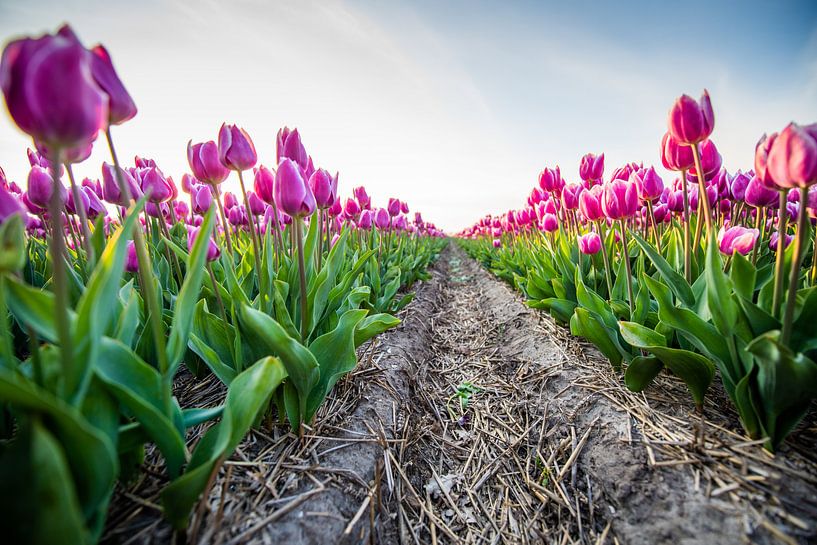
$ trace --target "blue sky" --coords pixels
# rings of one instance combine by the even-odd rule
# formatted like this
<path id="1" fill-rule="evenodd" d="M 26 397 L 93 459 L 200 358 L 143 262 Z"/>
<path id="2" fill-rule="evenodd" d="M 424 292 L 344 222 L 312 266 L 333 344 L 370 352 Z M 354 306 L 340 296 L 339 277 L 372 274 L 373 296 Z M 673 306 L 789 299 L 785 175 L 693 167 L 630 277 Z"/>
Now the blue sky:
<path id="1" fill-rule="evenodd" d="M 0 35 L 6 40 L 20 34 L 38 34 L 68 20 L 87 44 L 105 43 L 140 109 L 137 118 L 114 131 L 122 157 L 153 156 L 166 172 L 179 177 L 186 169 L 186 140 L 213 139 L 222 121 L 239 123 L 253 135 L 263 163 L 274 162 L 275 133 L 281 125 L 298 126 L 317 165 L 341 172 L 342 192 L 349 194 L 353 185 L 366 184 L 377 203 L 397 195 L 450 231 L 457 230 L 484 214 L 521 206 L 541 167 L 559 164 L 569 181 L 578 179 L 578 162 L 583 152 L 606 152 L 608 171 L 629 160 L 660 163 L 657 150 L 671 103 L 682 92 L 698 96 L 705 86 L 711 93 L 716 115 L 714 138 L 729 169 L 751 167 L 754 144 L 762 133 L 778 130 L 790 121 L 817 122 L 817 3 L 812 1 L 746 2 L 467 2 L 423 1 L 406 3 L 342 0 L 292 2 L 189 0 L 130 2 L 120 0 L 0 2 Z M 0 120 L 0 163 L 13 180 L 25 180 L 27 140 L 7 118 Z M 76 169 L 80 175 L 97 176 L 107 151 L 100 145 L 89 161 Z"/>

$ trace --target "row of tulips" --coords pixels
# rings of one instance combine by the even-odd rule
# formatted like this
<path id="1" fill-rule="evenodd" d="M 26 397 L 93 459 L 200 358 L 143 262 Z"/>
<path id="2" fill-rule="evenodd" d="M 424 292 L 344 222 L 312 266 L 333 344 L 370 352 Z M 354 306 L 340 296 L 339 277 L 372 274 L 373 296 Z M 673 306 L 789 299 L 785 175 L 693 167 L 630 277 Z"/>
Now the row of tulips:
<path id="1" fill-rule="evenodd" d="M 817 125 L 791 125 L 757 143 L 754 170 L 727 173 L 713 140 L 714 116 L 708 92 L 698 101 L 684 94 L 672 106 L 660 150 L 663 167 L 678 173 L 678 178 L 666 184 L 654 168 L 632 163 L 620 167 L 604 180 L 604 155 L 587 154 L 580 162 L 580 183 L 566 183 L 558 169 L 545 168 L 529 197 L 527 207 L 483 219 L 461 233 L 463 246 L 494 272 L 524 292 L 531 306 L 548 310 L 559 321 L 569 325 L 572 333 L 592 341 L 608 358 L 632 391 L 643 391 L 664 368 L 686 383 L 698 410 L 702 412 L 705 395 L 717 372 L 750 438 L 766 438 L 766 447 L 774 451 L 804 416 L 817 395 L 817 245 L 812 227 L 817 211 Z M 698 440 L 703 441 L 703 425 Z"/>
<path id="2" fill-rule="evenodd" d="M 163 515 L 182 533 L 190 512 L 225 460 L 252 426 L 287 418 L 293 431 L 302 433 L 336 382 L 355 367 L 360 344 L 400 323 L 393 315 L 411 300 L 400 291 L 420 279 L 445 242 L 440 232 L 396 198 L 383 208 L 374 207 L 363 186 L 343 203 L 338 194 L 338 175 L 314 166 L 297 130 L 279 130 L 275 168 L 261 167 L 251 137 L 237 126 L 222 125 L 216 141 L 187 144 L 190 173 L 182 175 L 180 187 L 153 160 L 137 157 L 132 168 L 119 163 L 110 128 L 134 117 L 136 108 L 102 45 L 87 50 L 68 26 L 54 34 L 12 41 L 3 51 L 0 82 L 12 120 L 34 140 L 26 189 L 0 175 L 0 515 L 5 539 L 13 543 L 94 543 L 101 536 L 116 481 L 127 482 L 142 462 L 146 443 L 154 443 L 164 459 L 168 483 L 162 494 Z M 225 401 L 217 407 L 180 407 L 172 385 L 183 363 L 197 377 L 212 373 L 228 387 Z M 99 132 L 104 133 L 112 162 L 101 166 L 101 180 L 75 180 L 71 166 L 87 159 Z M 189 427 L 216 419 L 190 453 L 185 440 Z M 223 182 L 235 171 L 241 194 L 222 193 Z M 252 189 L 245 187 L 244 173 L 252 172 Z"/>

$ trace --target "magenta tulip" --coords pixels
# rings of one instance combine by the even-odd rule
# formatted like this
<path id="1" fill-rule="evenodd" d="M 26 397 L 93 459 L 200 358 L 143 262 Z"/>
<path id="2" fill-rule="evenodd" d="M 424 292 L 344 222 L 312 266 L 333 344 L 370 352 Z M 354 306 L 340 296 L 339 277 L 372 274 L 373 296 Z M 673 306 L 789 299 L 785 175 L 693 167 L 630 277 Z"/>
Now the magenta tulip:
<path id="1" fill-rule="evenodd" d="M 779 188 L 806 188 L 817 183 L 817 139 L 802 127 L 794 123 L 790 123 L 777 137 L 769 150 L 766 165 L 767 173 Z"/>
<path id="2" fill-rule="evenodd" d="M 765 133 L 760 139 L 756 145 L 754 164 L 756 175 L 765 186 L 772 189 L 779 189 L 771 176 L 771 171 L 767 168 L 768 156 L 775 141 L 778 135 L 776 132 L 768 136 Z"/>
<path id="3" fill-rule="evenodd" d="M 19 127 L 37 141 L 54 148 L 64 149 L 85 146 L 96 138 L 98 131 L 106 125 L 108 117 L 108 98 L 92 77 L 92 55 L 79 41 L 69 27 L 63 26 L 56 35 L 45 35 L 38 38 L 23 38 L 9 43 L 4 50 L 0 64 L 0 82 L 11 117 Z"/>
<path id="4" fill-rule="evenodd" d="M 663 135 L 661 146 L 662 164 L 666 169 L 677 171 L 687 170 L 694 166 L 694 157 L 691 147 L 680 143 L 668 132 Z"/>
<path id="5" fill-rule="evenodd" d="M 778 204 L 778 192 L 767 187 L 757 176 L 753 176 L 749 181 L 744 192 L 744 200 L 749 205 L 762 208 L 768 207 Z"/>
<path id="6" fill-rule="evenodd" d="M 390 225 L 390 216 L 387 210 L 383 208 L 378 208 L 375 214 L 375 225 L 379 230 L 383 230 L 387 229 Z"/>
<path id="7" fill-rule="evenodd" d="M 676 100 L 669 113 L 668 120 L 669 131 L 676 140 L 680 143 L 689 145 L 698 143 L 708 138 L 714 127 L 714 115 L 708 91 L 705 90 L 699 102 L 684 94 Z"/>
<path id="8" fill-rule="evenodd" d="M 700 144 L 701 165 L 704 171 L 704 177 L 705 181 L 709 181 L 720 171 L 722 164 L 722 158 L 712 140 L 706 140 Z M 689 169 L 689 173 L 691 177 L 697 179 L 697 173 L 694 166 Z"/>
<path id="9" fill-rule="evenodd" d="M 541 228 L 546 232 L 555 232 L 559 228 L 558 222 L 558 218 L 553 214 L 548 213 L 544 215 L 541 224 Z"/>
<path id="10" fill-rule="evenodd" d="M 13 215 L 18 214 L 23 218 L 25 218 L 25 210 L 18 198 L 4 187 L 0 187 L 0 225 Z"/>
<path id="11" fill-rule="evenodd" d="M 358 224 L 360 228 L 367 230 L 371 229 L 373 224 L 373 212 L 370 210 L 365 210 L 361 212 Z"/>
<path id="12" fill-rule="evenodd" d="M 310 177 L 308 182 L 309 186 L 315 197 L 317 207 L 321 209 L 325 209 L 332 205 L 334 201 L 333 188 L 333 179 L 329 172 L 323 169 L 317 169 Z"/>
<path id="13" fill-rule="evenodd" d="M 173 191 L 167 180 L 159 169 L 155 167 L 145 168 L 141 173 L 141 186 L 142 192 L 148 196 L 148 200 L 154 203 L 161 203 L 169 200 L 172 196 Z"/>
<path id="14" fill-rule="evenodd" d="M 760 232 L 756 229 L 751 229 L 740 226 L 727 227 L 723 226 L 718 233 L 718 242 L 720 251 L 726 255 L 731 255 L 735 252 L 746 255 L 753 250 Z"/>
<path id="15" fill-rule="evenodd" d="M 109 54 L 105 47 L 100 44 L 91 49 L 92 57 L 91 68 L 93 77 L 98 86 L 108 96 L 108 125 L 119 125 L 132 118 L 136 115 L 137 111 L 136 105 L 124 86 L 114 68 Z"/>
<path id="16" fill-rule="evenodd" d="M 579 209 L 587 220 L 592 221 L 596 221 L 604 217 L 604 213 L 601 206 L 601 196 L 602 190 L 601 186 L 595 186 L 583 192 L 579 195 Z"/>
<path id="17" fill-rule="evenodd" d="M 277 205 L 283 212 L 293 217 L 305 217 L 310 215 L 315 211 L 316 205 L 315 199 L 308 185 L 302 176 L 297 163 L 290 159 L 284 157 L 277 168 L 274 190 L 274 198 Z"/>
<path id="18" fill-rule="evenodd" d="M 126 271 L 132 273 L 136 273 L 138 270 L 138 259 L 136 250 L 134 242 L 132 241 L 128 241 L 126 246 L 127 250 L 126 258 L 124 266 Z"/>
<path id="19" fill-rule="evenodd" d="M 769 242 L 769 247 L 773 252 L 777 252 L 778 247 L 779 235 L 778 231 L 774 231 L 771 236 Z M 784 249 L 788 248 L 788 247 L 794 238 L 792 235 L 786 234 L 784 237 Z"/>
<path id="20" fill-rule="evenodd" d="M 641 200 L 653 202 L 657 200 L 662 194 L 664 187 L 663 181 L 652 166 L 640 175 L 634 172 L 630 177 L 630 181 L 636 184 L 638 196 Z"/>
<path id="21" fill-rule="evenodd" d="M 218 141 L 218 148 L 220 163 L 231 170 L 238 171 L 244 171 L 253 168 L 257 162 L 257 154 L 253 143 L 250 137 L 245 130 L 234 125 L 228 125 L 224 123 L 219 130 Z"/>
<path id="22" fill-rule="evenodd" d="M 103 197 L 107 202 L 123 206 L 127 206 L 130 198 L 137 199 L 141 198 L 142 194 L 141 188 L 129 171 L 119 168 L 120 173 L 126 186 L 132 195 L 124 199 L 122 198 L 114 168 L 114 166 L 104 162 L 102 166 L 102 187 Z"/>
<path id="23" fill-rule="evenodd" d="M 638 199 L 637 190 L 634 184 L 620 179 L 616 179 L 603 185 L 603 191 L 601 197 L 601 203 L 602 209 L 608 218 L 614 220 L 629 218 L 634 215 L 638 207 Z"/>
<path id="24" fill-rule="evenodd" d="M 187 148 L 188 162 L 193 173 L 196 178 L 201 181 L 212 185 L 222 183 L 229 175 L 229 169 L 222 164 L 219 158 L 219 151 L 218 147 L 214 141 L 209 141 L 202 143 L 193 144 L 191 139 L 188 144 Z"/>
<path id="25" fill-rule="evenodd" d="M 284 158 L 288 158 L 296 162 L 302 169 L 306 170 L 309 162 L 309 158 L 302 143 L 300 135 L 297 129 L 291 130 L 287 127 L 284 127 L 278 131 L 277 138 L 277 150 L 276 159 L 279 163 Z"/>
<path id="26" fill-rule="evenodd" d="M 400 201 L 395 198 L 389 198 L 387 208 L 389 215 L 393 217 L 397 216 L 400 212 Z"/>
<path id="27" fill-rule="evenodd" d="M 604 168 L 604 153 L 597 156 L 591 153 L 588 153 L 582 157 L 579 170 L 580 178 L 586 182 L 592 183 L 597 182 L 602 179 Z"/>
<path id="28" fill-rule="evenodd" d="M 360 186 L 353 189 L 353 194 L 359 205 L 361 209 L 371 209 L 371 200 L 364 186 Z"/>
<path id="29" fill-rule="evenodd" d="M 348 217 L 357 217 L 361 210 L 358 201 L 350 198 L 346 200 L 343 210 L 344 214 Z"/>
<path id="30" fill-rule="evenodd" d="M 213 195 L 210 186 L 203 184 L 192 186 L 191 191 L 191 202 L 194 214 L 204 215 L 209 210 L 213 203 Z"/>
<path id="31" fill-rule="evenodd" d="M 600 237 L 596 232 L 591 232 L 578 237 L 578 248 L 581 253 L 587 255 L 593 255 L 597 253 L 601 250 L 601 244 L 602 242 Z"/>
<path id="32" fill-rule="evenodd" d="M 208 246 L 206 260 L 210 262 L 217 260 L 220 256 L 222 252 L 211 236 Z M 188 251 L 192 251 L 193 246 L 195 243 L 201 228 L 195 227 L 190 229 L 189 228 L 187 243 L 188 247 Z"/>
<path id="33" fill-rule="evenodd" d="M 275 174 L 265 166 L 261 165 L 255 169 L 254 182 L 254 188 L 255 192 L 259 198 L 268 204 L 273 204 L 274 199 Z"/>
<path id="34" fill-rule="evenodd" d="M 41 167 L 35 166 L 30 169 L 27 181 L 28 185 L 27 195 L 30 202 L 35 206 L 41 209 L 46 209 L 52 194 L 52 189 L 54 185 L 51 172 Z M 61 201 L 66 202 L 67 192 L 65 187 L 60 184 Z"/>

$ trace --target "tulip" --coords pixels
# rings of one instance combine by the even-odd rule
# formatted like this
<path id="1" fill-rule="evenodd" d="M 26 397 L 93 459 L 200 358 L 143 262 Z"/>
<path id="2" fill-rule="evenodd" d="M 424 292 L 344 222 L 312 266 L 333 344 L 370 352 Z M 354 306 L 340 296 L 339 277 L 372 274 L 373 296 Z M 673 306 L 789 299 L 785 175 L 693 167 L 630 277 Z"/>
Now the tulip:
<path id="1" fill-rule="evenodd" d="M 155 167 L 149 167 L 141 172 L 141 186 L 142 192 L 148 195 L 148 200 L 154 203 L 161 203 L 170 199 L 173 192 L 171 187 L 167 180 L 159 169 Z"/>
<path id="2" fill-rule="evenodd" d="M 91 69 L 93 78 L 99 87 L 108 97 L 108 125 L 119 125 L 132 118 L 136 115 L 137 111 L 136 105 L 121 81 L 114 68 L 109 54 L 105 47 L 100 44 L 91 49 L 92 56 Z"/>
<path id="3" fill-rule="evenodd" d="M 133 199 L 139 199 L 142 195 L 142 191 L 133 176 L 126 170 L 119 167 L 115 167 L 103 161 L 102 170 L 102 176 L 103 180 L 102 185 L 103 199 L 110 203 L 122 206 L 128 206 L 129 198 L 122 198 L 119 187 L 116 179 L 115 168 L 119 168 L 119 170 L 125 185 L 129 190 Z"/>
<path id="4" fill-rule="evenodd" d="M 216 260 L 222 255 L 220 250 L 214 239 L 210 237 L 208 245 L 206 259 L 208 263 Z M 187 243 L 188 251 L 191 252 L 200 231 L 200 228 L 196 227 L 189 229 L 188 234 Z"/>
<path id="5" fill-rule="evenodd" d="M 51 172 L 41 167 L 35 166 L 31 168 L 28 177 L 28 187 L 27 194 L 29 202 L 40 209 L 47 209 L 54 185 Z M 60 202 L 65 202 L 67 194 L 65 187 L 59 184 L 60 198 Z"/>
<path id="6" fill-rule="evenodd" d="M 278 207 L 285 213 L 293 217 L 300 218 L 311 215 L 315 210 L 316 204 L 315 199 L 309 187 L 303 178 L 296 162 L 285 157 L 280 163 L 276 175 L 274 190 L 274 199 Z"/>
<path id="7" fill-rule="evenodd" d="M 767 187 L 757 176 L 753 176 L 749 181 L 744 191 L 744 199 L 747 205 L 762 208 L 773 206 L 778 200 L 778 192 Z"/>
<path id="8" fill-rule="evenodd" d="M 89 218 L 94 219 L 101 215 L 106 215 L 107 210 L 97 194 L 91 187 L 84 186 L 80 189 L 88 199 L 87 214 Z"/>
<path id="9" fill-rule="evenodd" d="M 202 143 L 193 144 L 191 139 L 188 144 L 187 148 L 188 162 L 192 171 L 194 176 L 201 181 L 213 185 L 219 184 L 225 180 L 229 174 L 227 167 L 223 166 L 219 158 L 219 151 L 218 147 L 214 141 L 209 141 Z"/>
<path id="10" fill-rule="evenodd" d="M 401 208 L 399 199 L 393 198 L 389 198 L 388 203 L 387 209 L 390 216 L 394 217 L 400 214 L 400 208 Z"/>
<path id="11" fill-rule="evenodd" d="M 224 207 L 227 209 L 231 209 L 239 204 L 236 195 L 231 192 L 225 192 L 223 199 Z"/>
<path id="12" fill-rule="evenodd" d="M 324 210 L 333 204 L 335 196 L 333 193 L 333 189 L 334 180 L 327 170 L 321 169 L 317 169 L 309 178 L 309 186 L 315 197 L 317 207 Z"/>
<path id="13" fill-rule="evenodd" d="M 5 187 L 0 187 L 0 224 L 4 223 L 10 217 L 15 214 L 19 214 L 21 218 L 25 218 L 25 210 L 17 197 L 10 192 Z"/>
<path id="14" fill-rule="evenodd" d="M 108 98 L 92 77 L 92 55 L 79 41 L 70 28 L 64 25 L 56 35 L 45 35 L 38 38 L 23 38 L 9 43 L 4 50 L 0 64 L 0 84 L 11 116 L 17 125 L 37 142 L 41 142 L 54 149 L 82 147 L 95 139 L 100 128 L 105 126 L 108 116 Z"/>
<path id="15" fill-rule="evenodd" d="M 795 123 L 790 123 L 775 139 L 769 150 L 766 165 L 766 172 L 779 188 L 807 188 L 817 183 L 817 139 L 811 134 Z"/>
<path id="16" fill-rule="evenodd" d="M 778 251 L 779 232 L 773 232 L 770 238 L 769 247 L 774 253 Z M 791 235 L 785 233 L 784 238 L 783 249 L 786 249 L 793 240 L 795 238 Z"/>
<path id="17" fill-rule="evenodd" d="M 601 196 L 602 190 L 601 186 L 595 186 L 579 194 L 579 209 L 587 220 L 595 222 L 605 216 L 601 206 Z"/>
<path id="18" fill-rule="evenodd" d="M 79 214 L 79 208 L 77 208 L 77 204 L 74 200 L 74 192 L 68 192 L 67 196 L 66 205 L 66 209 L 68 213 L 75 215 Z M 86 194 L 82 191 L 78 191 L 77 194 L 83 211 L 87 214 L 87 211 L 90 205 L 90 200 Z"/>
<path id="19" fill-rule="evenodd" d="M 497 238 L 493 240 L 493 247 L 496 248 L 500 248 L 502 244 L 500 239 Z"/>
<path id="20" fill-rule="evenodd" d="M 560 192 L 564 184 L 564 182 L 561 177 L 558 165 L 555 169 L 545 168 L 539 175 L 539 185 L 545 192 Z"/>
<path id="21" fill-rule="evenodd" d="M 274 200 L 274 196 L 275 174 L 266 167 L 262 165 L 255 169 L 254 184 L 254 189 L 257 196 L 262 200 L 268 204 L 273 204 Z"/>
<path id="22" fill-rule="evenodd" d="M 675 101 L 669 113 L 668 119 L 669 133 L 680 143 L 690 145 L 706 140 L 714 129 L 714 114 L 708 92 L 705 89 L 700 101 L 696 101 L 687 95 L 683 95 Z"/>
<path id="23" fill-rule="evenodd" d="M 361 209 L 371 209 L 371 199 L 366 190 L 364 186 L 360 186 L 353 189 L 353 193 L 354 197 L 357 201 Z"/>
<path id="24" fill-rule="evenodd" d="M 336 217 L 343 212 L 343 207 L 340 200 L 336 198 L 335 202 L 329 207 L 327 211 L 332 218 Z"/>
<path id="25" fill-rule="evenodd" d="M 755 247 L 759 234 L 759 230 L 736 226 L 729 227 L 723 226 L 719 230 L 717 239 L 720 251 L 724 254 L 730 256 L 734 253 L 737 252 L 745 256 Z"/>
<path id="26" fill-rule="evenodd" d="M 652 166 L 641 175 L 637 173 L 633 173 L 630 178 L 631 182 L 635 183 L 638 195 L 641 200 L 653 202 L 657 200 L 662 194 L 664 187 L 663 181 Z"/>
<path id="27" fill-rule="evenodd" d="M 564 208 L 568 210 L 575 210 L 579 205 L 579 199 L 582 192 L 584 192 L 584 187 L 579 184 L 565 184 L 561 197 Z"/>
<path id="28" fill-rule="evenodd" d="M 284 127 L 278 131 L 277 138 L 277 150 L 276 159 L 279 163 L 284 158 L 289 158 L 302 168 L 306 170 L 309 162 L 309 158 L 302 143 L 300 135 L 297 129 L 290 131 L 289 127 Z"/>
<path id="29" fill-rule="evenodd" d="M 210 208 L 213 202 L 213 196 L 211 188 L 205 184 L 201 184 L 191 187 L 191 202 L 194 214 L 204 215 Z"/>
<path id="30" fill-rule="evenodd" d="M 605 184 L 601 197 L 601 206 L 606 216 L 610 219 L 617 220 L 632 217 L 635 213 L 638 205 L 637 192 L 635 184 L 617 179 Z"/>
<path id="31" fill-rule="evenodd" d="M 542 220 L 541 224 L 542 230 L 549 233 L 557 231 L 559 227 L 557 216 L 553 214 L 545 214 Z"/>
<path id="32" fill-rule="evenodd" d="M 602 179 L 604 168 L 604 154 L 597 155 L 589 153 L 582 157 L 579 171 L 581 179 L 591 184 Z"/>
<path id="33" fill-rule="evenodd" d="M 730 193 L 732 198 L 738 201 L 743 201 L 745 198 L 745 194 L 751 179 L 747 174 L 738 171 L 732 179 L 730 183 Z"/>
<path id="34" fill-rule="evenodd" d="M 189 194 L 191 191 L 191 186 L 201 183 L 195 177 L 186 173 L 182 175 L 181 184 L 182 191 Z"/>
<path id="35" fill-rule="evenodd" d="M 598 234 L 594 232 L 591 232 L 578 237 L 578 245 L 580 253 L 587 255 L 594 255 L 600 251 L 602 242 Z"/>
<path id="36" fill-rule="evenodd" d="M 358 226 L 363 229 L 368 230 L 372 228 L 373 222 L 373 212 L 370 210 L 365 210 L 361 212 L 359 221 Z"/>
<path id="37" fill-rule="evenodd" d="M 722 158 L 714 144 L 710 139 L 700 143 L 701 164 L 704 174 L 704 179 L 708 181 L 716 174 L 720 171 L 722 164 Z M 694 166 L 689 169 L 689 174 L 697 180 L 697 172 Z"/>
<path id="38" fill-rule="evenodd" d="M 376 227 L 380 230 L 384 230 L 389 227 L 391 222 L 389 212 L 384 208 L 378 208 L 375 214 L 374 221 Z"/>
<path id="39" fill-rule="evenodd" d="M 221 164 L 231 170 L 238 171 L 248 170 L 254 167 L 257 162 L 257 154 L 253 143 L 250 137 L 245 130 L 234 125 L 229 125 L 223 123 L 219 131 L 218 140 L 218 153 Z"/>
<path id="40" fill-rule="evenodd" d="M 255 216 L 259 216 L 264 214 L 267 207 L 266 204 L 253 192 L 251 191 L 247 193 L 250 207 L 250 213 Z"/>
<path id="41" fill-rule="evenodd" d="M 138 270 L 138 259 L 135 244 L 132 240 L 127 242 L 127 251 L 125 263 L 125 271 L 132 273 L 136 273 Z"/>
<path id="42" fill-rule="evenodd" d="M 688 170 L 694 166 L 694 159 L 691 147 L 681 144 L 668 132 L 662 137 L 661 149 L 662 163 L 665 168 L 669 170 L 680 171 Z"/>
<path id="43" fill-rule="evenodd" d="M 348 217 L 357 217 L 361 210 L 359 205 L 357 201 L 351 198 L 346 200 L 343 210 L 344 214 Z"/>

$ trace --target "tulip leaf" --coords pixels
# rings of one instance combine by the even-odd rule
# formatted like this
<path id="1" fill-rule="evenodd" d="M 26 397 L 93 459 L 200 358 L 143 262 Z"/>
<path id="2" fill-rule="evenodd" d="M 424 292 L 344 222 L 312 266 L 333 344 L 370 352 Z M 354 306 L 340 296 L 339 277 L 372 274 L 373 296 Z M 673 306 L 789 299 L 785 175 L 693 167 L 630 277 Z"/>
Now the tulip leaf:
<path id="1" fill-rule="evenodd" d="M 706 283 L 707 303 L 713 322 L 720 333 L 725 336 L 732 334 L 737 320 L 737 312 L 731 296 L 732 291 L 727 278 L 723 271 L 723 266 L 717 241 L 714 237 L 710 237 L 707 247 L 706 260 L 706 267 L 704 273 Z"/>
<path id="2" fill-rule="evenodd" d="M 570 319 L 570 329 L 572 334 L 578 336 L 588 339 L 610 360 L 611 364 L 616 371 L 620 370 L 623 357 L 629 357 L 629 355 L 620 345 L 617 332 L 603 324 L 598 317 L 586 309 L 580 307 L 576 307 L 575 312 Z"/>
<path id="3" fill-rule="evenodd" d="M 688 309 L 695 305 L 695 298 L 689 285 L 681 274 L 678 273 L 657 251 L 651 244 L 647 242 L 636 233 L 632 231 L 632 235 L 634 239 L 654 265 L 663 279 L 676 296 Z"/>
<path id="4" fill-rule="evenodd" d="M 395 327 L 401 323 L 401 320 L 394 316 L 384 313 L 379 313 L 364 318 L 357 326 L 355 330 L 354 339 L 355 349 L 368 340 L 386 331 Z"/>
<path id="5" fill-rule="evenodd" d="M 658 332 L 634 322 L 620 321 L 618 325 L 624 340 L 635 347 L 641 348 L 647 346 L 666 346 L 666 338 Z"/>
<path id="6" fill-rule="evenodd" d="M 631 360 L 627 366 L 624 377 L 625 383 L 629 390 L 635 392 L 640 392 L 647 388 L 664 367 L 664 365 L 659 359 L 654 356 L 637 356 Z"/>

